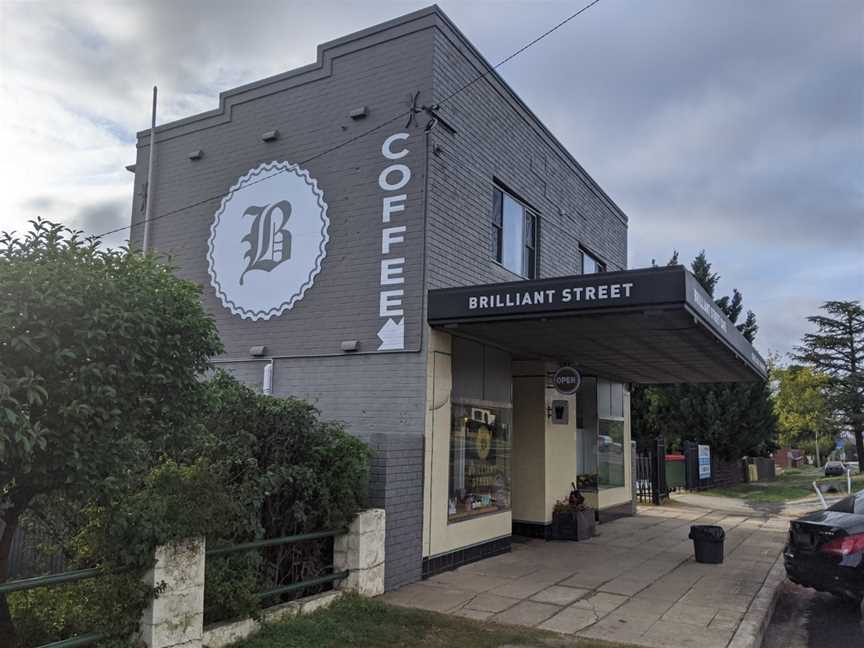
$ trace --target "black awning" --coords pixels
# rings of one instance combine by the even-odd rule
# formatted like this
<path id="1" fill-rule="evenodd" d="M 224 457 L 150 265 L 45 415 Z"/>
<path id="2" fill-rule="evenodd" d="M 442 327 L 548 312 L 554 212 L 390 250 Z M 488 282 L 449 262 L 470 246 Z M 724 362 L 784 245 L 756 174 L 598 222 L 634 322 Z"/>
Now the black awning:
<path id="1" fill-rule="evenodd" d="M 453 333 L 508 349 L 518 359 L 542 358 L 575 364 L 585 373 L 636 383 L 690 383 L 764 380 L 767 376 L 767 363 L 717 307 L 692 274 L 682 266 L 665 267 L 431 290 L 428 299 L 428 323 Z"/>

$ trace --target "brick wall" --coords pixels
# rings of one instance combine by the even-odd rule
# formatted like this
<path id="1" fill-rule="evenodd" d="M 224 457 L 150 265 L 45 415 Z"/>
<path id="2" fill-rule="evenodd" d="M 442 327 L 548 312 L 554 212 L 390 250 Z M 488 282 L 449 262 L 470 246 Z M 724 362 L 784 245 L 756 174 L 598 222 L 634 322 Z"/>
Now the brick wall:
<path id="1" fill-rule="evenodd" d="M 374 434 L 365 439 L 374 452 L 370 490 L 370 504 L 387 510 L 385 556 L 385 589 L 390 590 L 420 579 L 422 560 L 423 472 L 424 458 L 423 438 L 414 434 Z"/>
<path id="2" fill-rule="evenodd" d="M 626 269 L 627 257 L 627 219 L 516 98 L 508 93 L 504 86 L 490 77 L 476 82 L 441 106 L 440 113 L 457 131 L 456 137 L 437 126 L 430 135 L 435 152 L 430 154 L 427 257 L 427 279 L 429 288 L 513 280 L 520 278 L 492 260 L 492 185 L 496 179 L 539 213 L 539 278 L 581 273 L 580 245 L 590 249 L 608 263 L 608 270 Z M 475 55 L 459 34 L 445 28 L 436 33 L 434 47 L 434 96 L 439 102 L 483 72 Z"/>

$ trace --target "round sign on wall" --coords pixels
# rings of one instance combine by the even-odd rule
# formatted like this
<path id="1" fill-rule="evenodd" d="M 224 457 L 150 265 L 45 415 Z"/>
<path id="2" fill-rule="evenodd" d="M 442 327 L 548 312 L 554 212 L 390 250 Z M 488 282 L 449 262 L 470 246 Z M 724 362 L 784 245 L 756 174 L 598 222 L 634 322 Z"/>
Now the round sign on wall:
<path id="1" fill-rule="evenodd" d="M 564 395 L 571 395 L 577 392 L 581 384 L 581 373 L 576 369 L 569 366 L 565 366 L 559 368 L 555 373 L 553 377 L 553 383 L 557 391 Z"/>
<path id="2" fill-rule="evenodd" d="M 234 314 L 246 319 L 265 320 L 280 315 L 302 299 L 320 271 L 329 238 L 329 221 L 323 193 L 308 172 L 295 164 L 275 161 L 259 165 L 240 178 L 225 196 L 212 224 L 208 247 L 208 269 L 212 284 L 222 304 Z"/>

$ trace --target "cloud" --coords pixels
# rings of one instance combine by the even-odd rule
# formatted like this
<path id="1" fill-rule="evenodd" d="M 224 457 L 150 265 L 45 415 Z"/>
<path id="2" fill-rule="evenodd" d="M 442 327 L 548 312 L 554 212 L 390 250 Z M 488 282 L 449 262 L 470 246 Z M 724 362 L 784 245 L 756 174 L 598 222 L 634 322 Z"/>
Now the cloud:
<path id="1" fill-rule="evenodd" d="M 87 206 L 78 211 L 74 221 L 76 226 L 87 232 L 100 232 L 110 230 L 128 224 L 130 216 L 127 200 L 113 200 Z"/>

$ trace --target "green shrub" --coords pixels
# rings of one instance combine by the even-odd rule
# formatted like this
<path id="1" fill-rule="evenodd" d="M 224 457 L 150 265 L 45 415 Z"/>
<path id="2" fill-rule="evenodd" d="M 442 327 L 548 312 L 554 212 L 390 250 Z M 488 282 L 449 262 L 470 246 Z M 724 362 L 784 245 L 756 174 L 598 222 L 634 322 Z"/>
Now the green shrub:
<path id="1" fill-rule="evenodd" d="M 165 459 L 121 498 L 113 488 L 115 499 L 85 506 L 82 512 L 83 524 L 64 547 L 68 557 L 67 570 L 100 566 L 106 573 L 85 580 L 59 586 L 45 587 L 11 594 L 8 599 L 16 629 L 25 646 L 35 646 L 89 632 L 104 632 L 116 637 L 131 637 L 137 629 L 142 611 L 155 592 L 143 584 L 142 575 L 152 564 L 153 550 L 158 545 L 190 537 L 203 536 L 217 527 L 219 518 L 231 509 L 218 477 L 203 458 L 190 465 L 181 465 L 171 459 Z M 128 639 L 112 639 L 102 645 L 127 645 Z"/>
<path id="2" fill-rule="evenodd" d="M 304 401 L 259 395 L 220 371 L 206 385 L 207 405 L 200 424 L 189 430 L 184 445 L 176 444 L 171 456 L 165 456 L 141 479 L 139 470 L 111 477 L 113 483 L 86 502 L 58 501 L 52 510 L 76 509 L 68 536 L 54 548 L 67 556 L 67 570 L 101 565 L 108 571 L 118 568 L 130 570 L 120 575 L 106 575 L 72 584 L 17 593 L 9 597 L 16 628 L 28 647 L 88 632 L 104 631 L 121 638 L 102 643 L 106 646 L 121 645 L 133 634 L 146 602 L 155 593 L 143 586 L 140 579 L 152 562 L 153 550 L 159 544 L 205 535 L 208 548 L 343 527 L 367 504 L 369 449 L 337 424 L 320 421 L 317 410 Z M 205 585 L 205 623 L 255 615 L 261 603 L 255 593 L 324 574 L 332 562 L 332 541 L 312 541 L 208 558 Z M 288 597 L 284 596 L 263 603 L 276 603 Z"/>
<path id="3" fill-rule="evenodd" d="M 153 592 L 142 582 L 138 573 L 110 574 L 68 584 L 13 593 L 8 596 L 10 608 L 17 630 L 25 646 L 36 646 L 90 632 L 103 632 L 117 638 L 131 637 L 138 628 L 138 620 Z M 110 639 L 99 644 L 104 648 L 116 645 L 129 645 L 130 641 L 126 639 Z"/>
<path id="4" fill-rule="evenodd" d="M 236 514 L 231 519 L 225 518 L 223 529 L 207 537 L 210 546 L 294 535 L 346 526 L 357 512 L 365 508 L 368 488 L 369 450 L 364 443 L 347 433 L 341 425 L 321 421 L 317 410 L 305 401 L 261 395 L 242 385 L 225 373 L 219 372 L 209 381 L 210 413 L 205 425 L 208 434 L 200 444 L 226 484 Z M 257 590 L 262 591 L 324 574 L 332 561 L 332 546 L 328 543 L 310 542 L 273 547 L 258 551 L 264 564 L 248 564 L 240 579 L 251 580 L 250 572 L 257 568 Z M 238 589 L 222 582 L 220 569 L 212 579 L 208 570 L 205 593 L 206 620 L 210 622 L 227 618 L 228 611 L 249 608 Z"/>

